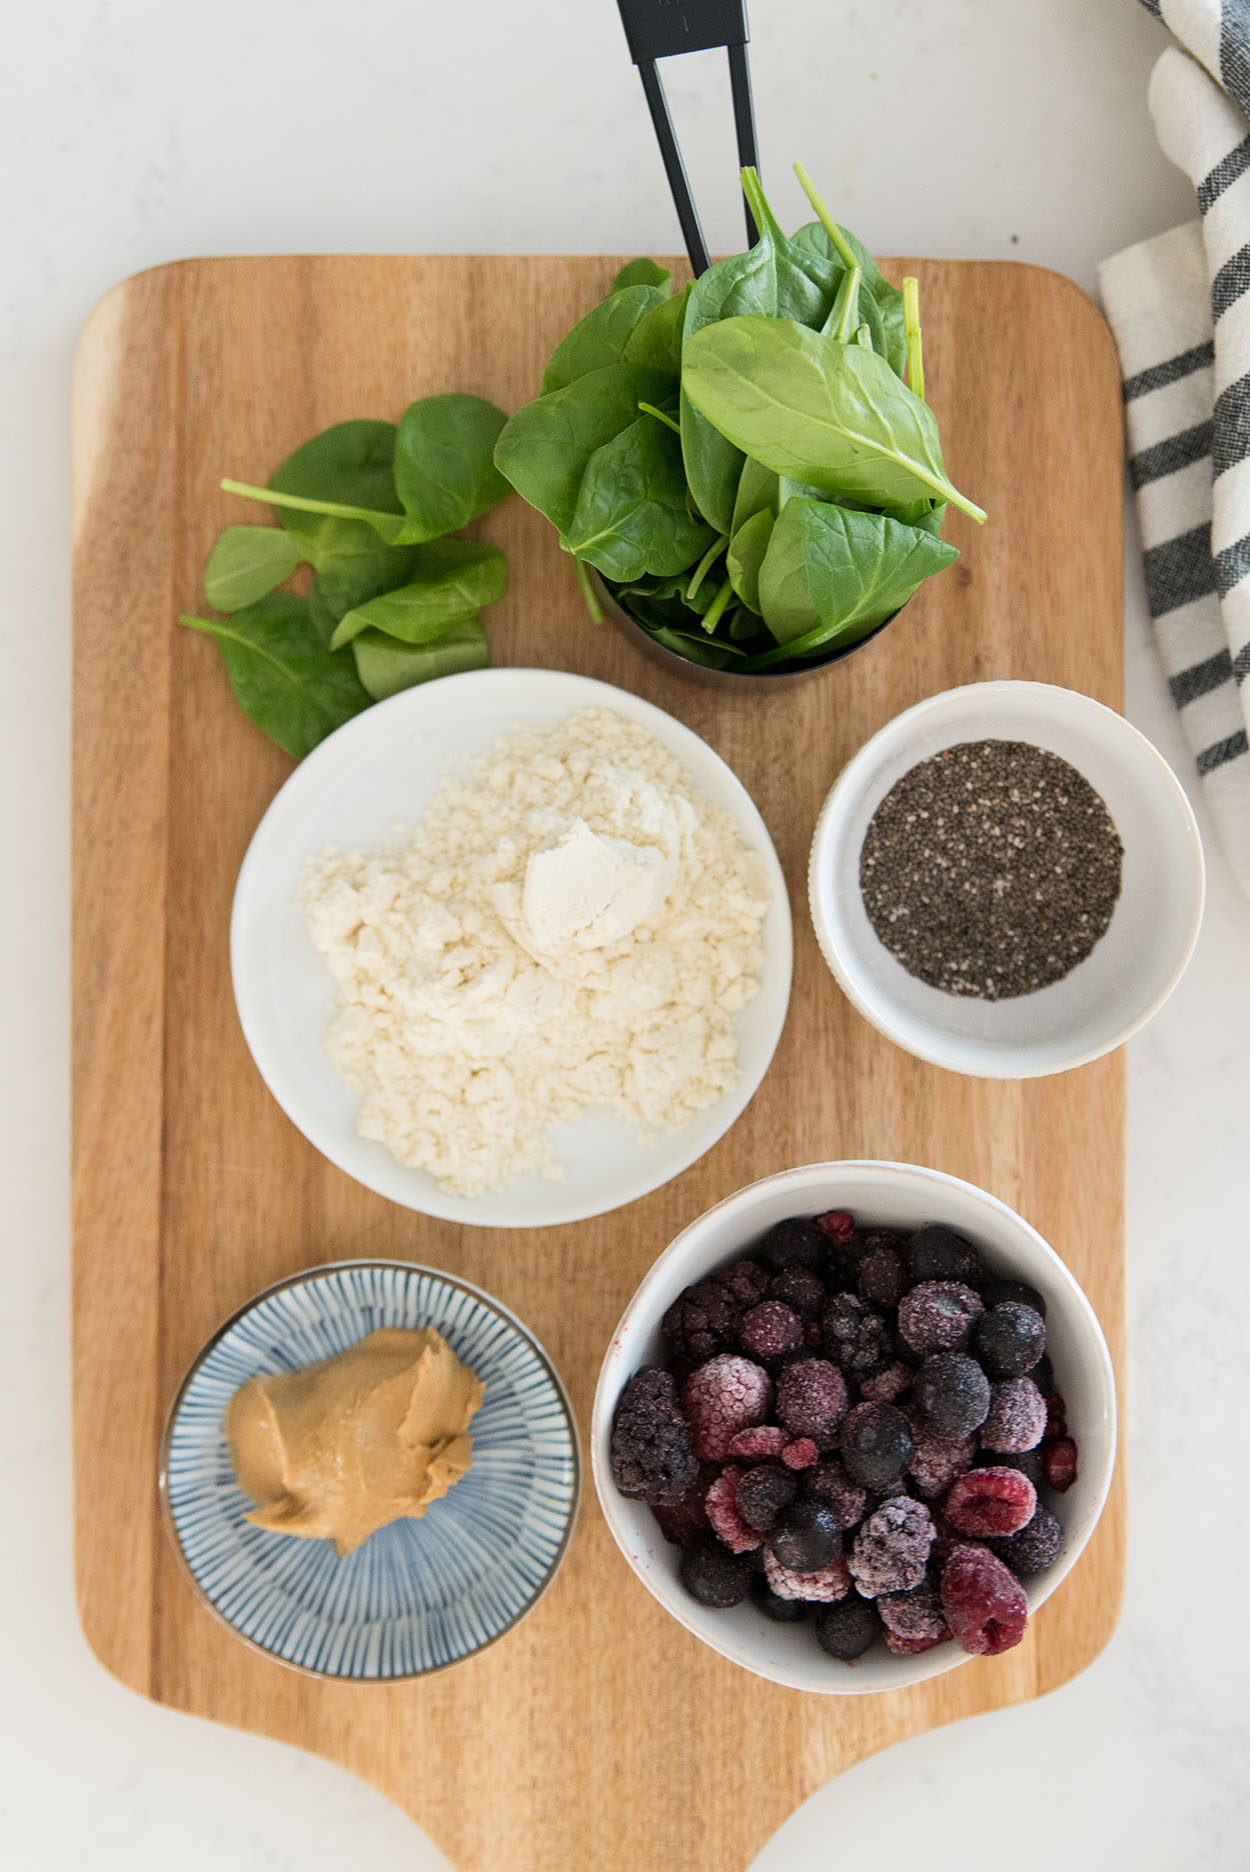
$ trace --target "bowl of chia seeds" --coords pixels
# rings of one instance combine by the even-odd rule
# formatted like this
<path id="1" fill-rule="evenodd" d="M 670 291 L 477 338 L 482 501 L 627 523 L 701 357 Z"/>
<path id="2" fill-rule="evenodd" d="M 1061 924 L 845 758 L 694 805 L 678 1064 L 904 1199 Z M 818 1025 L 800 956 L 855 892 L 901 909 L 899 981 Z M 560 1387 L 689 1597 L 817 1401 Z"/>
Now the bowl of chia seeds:
<path id="1" fill-rule="evenodd" d="M 920 1058 L 961 1073 L 998 1078 L 1030 1077 L 1070 1069 L 1114 1049 L 1152 1017 L 1178 983 L 1196 943 L 1204 900 L 1204 862 L 1196 822 L 1180 784 L 1158 751 L 1118 713 L 1077 692 L 1037 682 L 985 682 L 943 692 L 896 716 L 852 758 L 832 788 L 817 824 L 808 869 L 812 918 L 826 962 L 851 1001 L 880 1031 Z"/>

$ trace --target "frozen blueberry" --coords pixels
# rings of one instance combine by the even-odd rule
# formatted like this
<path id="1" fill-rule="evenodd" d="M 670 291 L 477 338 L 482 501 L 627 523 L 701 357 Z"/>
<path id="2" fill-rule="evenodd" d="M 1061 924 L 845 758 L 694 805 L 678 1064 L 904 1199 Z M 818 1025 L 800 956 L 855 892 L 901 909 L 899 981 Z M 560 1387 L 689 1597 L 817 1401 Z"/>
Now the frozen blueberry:
<path id="1" fill-rule="evenodd" d="M 842 1551 L 842 1531 L 836 1516 L 825 1506 L 809 1498 L 802 1498 L 784 1512 L 774 1528 L 768 1544 L 775 1559 L 788 1570 L 802 1573 L 818 1571 L 832 1564 Z"/>
<path id="2" fill-rule="evenodd" d="M 816 1273 L 825 1265 L 829 1239 L 816 1221 L 806 1217 L 793 1217 L 777 1222 L 754 1246 L 753 1255 L 774 1274 L 792 1267 L 801 1267 Z"/>
<path id="3" fill-rule="evenodd" d="M 809 1358 L 795 1361 L 783 1370 L 777 1384 L 776 1409 L 782 1424 L 796 1437 L 813 1439 L 820 1449 L 836 1443 L 838 1427 L 846 1413 L 848 1402 L 847 1386 L 841 1372 L 827 1359 Z"/>
<path id="4" fill-rule="evenodd" d="M 976 1320 L 972 1333 L 972 1344 L 978 1360 L 991 1379 L 1004 1380 L 1023 1376 L 1035 1367 L 1045 1348 L 1046 1328 L 1044 1317 L 1030 1306 L 1015 1301 L 1005 1301 L 993 1307 Z"/>
<path id="5" fill-rule="evenodd" d="M 743 1318 L 740 1333 L 741 1350 L 751 1358 L 764 1361 L 777 1360 L 799 1349 L 803 1343 L 803 1322 L 793 1309 L 776 1299 L 765 1299 L 747 1312 Z"/>
<path id="6" fill-rule="evenodd" d="M 928 1281 L 913 1286 L 898 1305 L 898 1331 L 912 1354 L 926 1355 L 943 1351 L 961 1350 L 966 1346 L 983 1309 L 981 1300 L 972 1288 L 961 1282 L 947 1281 Z"/>
<path id="7" fill-rule="evenodd" d="M 749 1527 L 766 1532 L 772 1528 L 778 1516 L 792 1504 L 799 1492 L 799 1478 L 793 1471 L 777 1463 L 764 1462 L 746 1471 L 737 1485 L 736 1504 L 739 1515 Z"/>
<path id="8" fill-rule="evenodd" d="M 850 1480 L 842 1464 L 835 1456 L 825 1456 L 803 1475 L 802 1486 L 805 1494 L 830 1509 L 842 1528 L 849 1529 L 858 1523 L 865 1513 L 867 1502 L 866 1491 Z"/>
<path id="9" fill-rule="evenodd" d="M 1048 1416 L 1046 1402 L 1031 1379 L 1022 1376 L 992 1386 L 990 1407 L 978 1435 L 983 1449 L 1009 1454 L 1026 1451 L 1039 1444 L 1047 1427 Z"/>
<path id="10" fill-rule="evenodd" d="M 705 1606 L 722 1609 L 739 1604 L 747 1597 L 754 1570 L 750 1554 L 733 1554 L 712 1534 L 701 1537 L 684 1549 L 679 1570 L 682 1583 L 693 1598 Z"/>
<path id="11" fill-rule="evenodd" d="M 979 1288 L 985 1281 L 986 1271 L 976 1250 L 968 1240 L 951 1229 L 936 1224 L 924 1227 L 911 1236 L 906 1246 L 905 1256 L 913 1282 L 940 1281 L 960 1282 Z"/>
<path id="12" fill-rule="evenodd" d="M 882 1493 L 899 1482 L 905 1473 L 913 1455 L 913 1441 L 906 1418 L 895 1406 L 868 1402 L 856 1406 L 845 1418 L 839 1434 L 839 1448 L 848 1476 L 863 1488 Z"/>
<path id="13" fill-rule="evenodd" d="M 1027 1578 L 1043 1571 L 1057 1559 L 1063 1540 L 1063 1531 L 1058 1519 L 1044 1506 L 1039 1503 L 1031 1520 L 1018 1531 L 1008 1536 L 992 1539 L 989 1543 L 993 1551 L 1018 1577 Z"/>
<path id="14" fill-rule="evenodd" d="M 1010 1278 L 995 1278 L 987 1283 L 982 1291 L 983 1300 L 987 1310 L 1008 1302 L 1021 1304 L 1029 1307 L 1045 1319 L 1047 1310 L 1045 1299 L 1037 1289 L 1022 1281 Z"/>
<path id="15" fill-rule="evenodd" d="M 985 1421 L 990 1407 L 991 1391 L 989 1381 L 976 1360 L 960 1352 L 942 1352 L 927 1358 L 920 1368 L 913 1395 L 925 1426 L 936 1435 L 953 1438 L 967 1436 Z"/>
<path id="16" fill-rule="evenodd" d="M 937 1643 L 949 1636 L 937 1588 L 933 1581 L 926 1579 L 910 1590 L 885 1594 L 878 1597 L 876 1604 L 883 1626 L 899 1638 Z"/>
<path id="17" fill-rule="evenodd" d="M 791 1266 L 774 1275 L 769 1283 L 768 1297 L 787 1306 L 806 1323 L 819 1319 L 827 1298 L 825 1286 L 817 1274 L 802 1266 Z"/>
<path id="18" fill-rule="evenodd" d="M 881 1630 L 880 1621 L 871 1603 L 851 1594 L 840 1603 L 822 1608 L 816 1615 L 815 1634 L 823 1649 L 832 1656 L 844 1662 L 852 1663 L 863 1655 L 879 1637 Z"/>

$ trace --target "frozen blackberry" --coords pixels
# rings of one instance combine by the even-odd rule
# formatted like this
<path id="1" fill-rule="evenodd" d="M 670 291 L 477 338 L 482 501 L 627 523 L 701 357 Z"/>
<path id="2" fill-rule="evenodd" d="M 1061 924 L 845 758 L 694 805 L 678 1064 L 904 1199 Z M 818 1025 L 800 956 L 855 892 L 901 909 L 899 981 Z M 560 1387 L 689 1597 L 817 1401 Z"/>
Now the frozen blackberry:
<path id="1" fill-rule="evenodd" d="M 750 1262 L 741 1262 L 685 1289 L 664 1315 L 661 1330 L 675 1356 L 698 1365 L 720 1352 L 736 1349 L 743 1314 L 763 1297 L 767 1289 L 767 1276 Z"/>
<path id="2" fill-rule="evenodd" d="M 766 1461 L 743 1473 L 737 1487 L 736 1502 L 738 1513 L 749 1527 L 766 1533 L 771 1529 L 779 1516 L 793 1504 L 799 1492 L 799 1479 L 793 1471 L 779 1464 Z"/>
<path id="3" fill-rule="evenodd" d="M 913 1390 L 913 1397 L 926 1428 L 942 1437 L 963 1437 L 978 1429 L 988 1415 L 991 1397 L 990 1383 L 978 1363 L 965 1353 L 941 1352 L 924 1360 Z"/>
<path id="4" fill-rule="evenodd" d="M 691 1446 L 696 1456 L 713 1461 L 723 1460 L 736 1433 L 764 1422 L 769 1413 L 773 1395 L 772 1380 L 759 1364 L 738 1356 L 722 1353 L 698 1368 L 682 1387 L 681 1404 L 689 1428 Z"/>
<path id="5" fill-rule="evenodd" d="M 785 1568 L 768 1546 L 763 1551 L 764 1575 L 771 1590 L 780 1597 L 812 1603 L 831 1604 L 845 1598 L 850 1590 L 851 1580 L 846 1560 L 839 1555 L 826 1567 L 806 1572 Z"/>
<path id="6" fill-rule="evenodd" d="M 683 1550 L 679 1571 L 682 1584 L 696 1601 L 711 1608 L 725 1609 L 741 1603 L 747 1596 L 753 1574 L 753 1564 L 749 1554 L 733 1554 L 711 1533 L 697 1539 Z"/>
<path id="7" fill-rule="evenodd" d="M 868 1402 L 856 1406 L 845 1418 L 839 1434 L 839 1449 L 850 1480 L 866 1489 L 883 1493 L 901 1480 L 912 1458 L 913 1442 L 906 1418 L 895 1406 Z"/>
<path id="8" fill-rule="evenodd" d="M 743 1318 L 740 1334 L 740 1347 L 749 1357 L 766 1362 L 779 1359 L 798 1350 L 803 1345 L 803 1324 L 798 1314 L 788 1306 L 776 1299 L 766 1299 L 749 1310 Z"/>
<path id="9" fill-rule="evenodd" d="M 845 1380 L 835 1365 L 824 1359 L 810 1358 L 795 1361 L 783 1370 L 777 1383 L 776 1410 L 781 1422 L 795 1437 L 812 1439 L 819 1448 L 828 1448 L 836 1442 L 839 1425 L 847 1412 L 848 1396 Z"/>
<path id="10" fill-rule="evenodd" d="M 905 1258 L 913 1282 L 941 1281 L 960 1282 L 979 1289 L 985 1282 L 986 1270 L 974 1246 L 965 1238 L 949 1228 L 937 1224 L 924 1227 L 911 1236 L 906 1245 Z"/>
<path id="11" fill-rule="evenodd" d="M 1044 1506 L 1039 1503 L 1031 1520 L 1023 1527 L 1011 1535 L 990 1540 L 991 1549 L 1017 1577 L 1028 1578 L 1047 1569 L 1058 1556 L 1063 1543 L 1063 1529 L 1057 1518 Z"/>
<path id="12" fill-rule="evenodd" d="M 955 1547 L 946 1561 L 941 1574 L 941 1597 L 944 1614 L 953 1636 L 964 1650 L 974 1655 L 996 1655 L 1021 1642 L 1027 1622 L 1027 1601 L 1022 1587 L 1004 1563 L 983 1546 L 964 1544 Z"/>
<path id="13" fill-rule="evenodd" d="M 827 1235 L 815 1220 L 805 1217 L 791 1217 L 777 1223 L 754 1245 L 753 1255 L 774 1274 L 793 1267 L 801 1267 L 813 1272 L 819 1271 L 825 1264 L 828 1245 Z"/>
<path id="14" fill-rule="evenodd" d="M 864 1515 L 867 1505 L 866 1492 L 849 1478 L 842 1464 L 836 1457 L 826 1456 L 803 1475 L 802 1484 L 804 1494 L 828 1508 L 844 1530 L 855 1526 Z"/>
<path id="15" fill-rule="evenodd" d="M 610 1461 L 613 1478 L 620 1493 L 628 1498 L 643 1500 L 654 1506 L 678 1504 L 698 1477 L 698 1464 L 671 1374 L 657 1367 L 644 1367 L 628 1380 L 619 1397 L 614 1414 L 610 1442 Z"/>
<path id="16" fill-rule="evenodd" d="M 890 1328 L 884 1316 L 868 1306 L 854 1293 L 838 1293 L 829 1300 L 822 1317 L 822 1343 L 827 1356 L 847 1376 L 869 1373 L 890 1362 L 892 1355 Z"/>
<path id="17" fill-rule="evenodd" d="M 942 1502 L 942 1512 L 949 1523 L 958 1533 L 980 1539 L 994 1535 L 1009 1536 L 1024 1528 L 1033 1517 L 1037 1504 L 1036 1490 L 1027 1476 L 1015 1469 L 1004 1466 L 974 1470 L 959 1477 L 952 1482 Z"/>
<path id="18" fill-rule="evenodd" d="M 891 1307 L 897 1304 L 909 1284 L 909 1276 L 901 1254 L 897 1248 L 887 1243 L 866 1248 L 859 1257 L 856 1272 L 856 1286 L 859 1297 L 870 1305 L 878 1307 Z"/>
<path id="19" fill-rule="evenodd" d="M 1045 1348 L 1046 1328 L 1044 1318 L 1030 1306 L 1014 1301 L 1005 1301 L 993 1307 L 978 1318 L 973 1328 L 972 1341 L 977 1358 L 990 1379 L 1005 1380 L 1023 1376 L 1035 1367 Z"/>
<path id="20" fill-rule="evenodd" d="M 883 1626 L 897 1637 L 913 1641 L 926 1640 L 929 1644 L 938 1643 L 949 1636 L 937 1586 L 932 1580 L 926 1579 L 910 1590 L 880 1595 L 875 1603 Z"/>
<path id="21" fill-rule="evenodd" d="M 768 1543 L 769 1549 L 777 1561 L 789 1571 L 804 1573 L 818 1571 L 831 1565 L 842 1552 L 842 1530 L 836 1517 L 827 1507 L 809 1498 L 801 1498 L 784 1512 L 774 1528 Z"/>
<path id="22" fill-rule="evenodd" d="M 859 1593 L 866 1599 L 915 1587 L 924 1579 L 935 1534 L 934 1522 L 926 1505 L 902 1495 L 886 1502 L 866 1519 L 856 1535 L 849 1557 L 849 1568 Z"/>
<path id="23" fill-rule="evenodd" d="M 925 1355 L 945 1351 L 958 1351 L 965 1347 L 983 1311 L 982 1302 L 973 1289 L 962 1282 L 946 1281 L 927 1281 L 911 1287 L 898 1306 L 898 1329 L 903 1341 L 913 1354 Z"/>
<path id="24" fill-rule="evenodd" d="M 1008 1302 L 1021 1304 L 1029 1307 L 1045 1319 L 1047 1310 L 1045 1299 L 1037 1289 L 1022 1281 L 1011 1278 L 996 1278 L 989 1281 L 982 1290 L 982 1297 L 987 1310 Z"/>
<path id="25" fill-rule="evenodd" d="M 1005 1381 L 992 1387 L 989 1411 L 978 1433 L 982 1448 L 1008 1454 L 1027 1451 L 1040 1443 L 1047 1426 L 1047 1404 L 1031 1379 L 1024 1377 Z"/>
<path id="26" fill-rule="evenodd" d="M 768 1286 L 768 1297 L 787 1306 L 799 1316 L 805 1323 L 819 1319 L 827 1298 L 824 1284 L 817 1274 L 804 1267 L 792 1265 L 773 1276 Z"/>
<path id="27" fill-rule="evenodd" d="M 881 1634 L 880 1621 L 872 1605 L 856 1595 L 851 1595 L 838 1604 L 822 1608 L 815 1617 L 815 1634 L 823 1649 L 833 1657 L 852 1664 L 868 1651 Z"/>
<path id="28" fill-rule="evenodd" d="M 750 1597 L 753 1604 L 769 1618 L 780 1623 L 799 1622 L 809 1617 L 813 1609 L 812 1602 L 782 1597 L 773 1592 L 765 1574 L 758 1574 L 751 1580 Z"/>

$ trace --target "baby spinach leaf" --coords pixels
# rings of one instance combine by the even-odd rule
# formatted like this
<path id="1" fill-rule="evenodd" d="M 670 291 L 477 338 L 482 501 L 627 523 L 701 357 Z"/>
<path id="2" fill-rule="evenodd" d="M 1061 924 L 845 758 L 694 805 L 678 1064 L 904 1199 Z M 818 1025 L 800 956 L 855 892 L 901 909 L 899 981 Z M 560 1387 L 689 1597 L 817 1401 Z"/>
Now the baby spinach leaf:
<path id="1" fill-rule="evenodd" d="M 619 271 L 613 283 L 614 292 L 630 286 L 641 285 L 661 287 L 667 291 L 671 289 L 671 273 L 649 257 L 638 257 L 626 263 Z"/>
<path id="2" fill-rule="evenodd" d="M 676 377 L 679 375 L 682 337 L 690 290 L 688 285 L 680 294 L 663 300 L 644 315 L 629 335 L 624 348 L 624 361 Z"/>
<path id="3" fill-rule="evenodd" d="M 926 531 L 877 513 L 850 510 L 825 502 L 796 497 L 783 508 L 766 553 L 760 579 L 763 614 L 769 629 L 790 656 L 807 654 L 831 644 L 855 641 L 901 608 L 926 578 L 953 562 L 958 550 Z"/>
<path id="4" fill-rule="evenodd" d="M 355 420 L 332 425 L 295 450 L 268 480 L 271 492 L 331 505 L 337 512 L 329 516 L 281 506 L 278 514 L 283 526 L 300 545 L 301 555 L 319 569 L 329 550 L 322 522 L 325 517 L 361 518 L 376 526 L 378 517 L 398 515 L 402 505 L 395 491 L 393 465 L 397 432 L 393 424 L 370 420 Z M 396 534 L 400 523 L 391 522 Z"/>
<path id="5" fill-rule="evenodd" d="M 479 621 L 470 617 L 455 620 L 434 643 L 414 644 L 401 643 L 370 628 L 354 639 L 351 647 L 361 683 L 372 699 L 379 701 L 408 688 L 439 677 L 490 665 L 489 649 Z"/>
<path id="6" fill-rule="evenodd" d="M 758 609 L 774 639 L 784 644 L 815 629 L 822 622 L 808 580 L 804 549 L 803 502 L 792 498 L 781 509 L 765 543 L 766 548 L 757 572 Z"/>
<path id="7" fill-rule="evenodd" d="M 872 255 L 860 240 L 846 228 L 840 228 L 839 232 L 861 267 L 861 315 L 868 324 L 874 351 L 887 359 L 896 375 L 902 376 L 907 361 L 902 292 L 885 278 Z M 843 265 L 829 233 L 819 220 L 799 228 L 790 238 L 792 247 L 816 257 L 828 265 Z"/>
<path id="8" fill-rule="evenodd" d="M 636 366 L 620 363 L 590 372 L 522 407 L 504 426 L 495 449 L 495 465 L 525 500 L 548 518 L 563 537 L 571 526 L 586 468 L 595 451 L 636 420 L 640 401 L 661 404 L 671 387 L 663 376 Z M 662 427 L 647 419 L 653 429 Z"/>
<path id="9" fill-rule="evenodd" d="M 416 563 L 419 549 L 415 547 L 390 547 L 383 545 L 371 529 L 357 522 L 335 522 L 343 531 L 340 550 L 333 552 L 315 578 L 309 597 L 310 617 L 327 647 L 340 620 L 350 611 L 376 597 L 380 593 L 407 582 Z M 369 545 L 358 551 L 362 535 Z"/>
<path id="10" fill-rule="evenodd" d="M 667 626 L 662 625 L 648 632 L 655 641 L 689 661 L 702 666 L 718 670 L 740 665 L 745 653 L 735 645 L 723 639 L 696 635 Z"/>
<path id="11" fill-rule="evenodd" d="M 406 518 L 397 539 L 400 544 L 424 543 L 464 527 L 502 500 L 511 489 L 494 465 L 493 449 L 506 419 L 503 411 L 480 397 L 464 394 L 443 394 L 421 399 L 409 405 L 400 421 L 394 447 L 394 486 Z"/>
<path id="12" fill-rule="evenodd" d="M 289 593 L 274 592 L 224 619 L 212 620 L 183 615 L 179 622 L 214 637 L 220 645 L 233 691 L 247 716 L 289 754 L 300 759 L 333 730 L 368 706 L 369 699 L 350 658 L 329 652 L 321 642 L 310 620 L 306 601 Z"/>
<path id="13" fill-rule="evenodd" d="M 694 337 L 706 327 L 737 314 L 771 315 L 775 308 L 775 279 L 770 242 L 763 240 L 748 252 L 717 261 L 692 285 L 684 322 L 680 416 L 683 461 L 691 493 L 700 511 L 717 532 L 730 532 L 737 488 L 742 468 L 742 451 L 736 448 L 687 396 L 685 385 L 685 354 Z"/>
<path id="14" fill-rule="evenodd" d="M 754 515 L 766 507 L 776 514 L 781 504 L 779 496 L 780 482 L 776 474 L 748 456 L 743 464 L 733 510 L 732 529 L 734 533 Z"/>
<path id="15" fill-rule="evenodd" d="M 233 526 L 222 531 L 205 567 L 204 582 L 205 594 L 211 607 L 217 611 L 231 612 L 264 596 L 291 576 L 302 557 L 299 547 L 291 535 L 279 527 Z"/>
<path id="16" fill-rule="evenodd" d="M 556 348 L 549 361 L 541 381 L 540 394 L 544 395 L 564 387 L 588 373 L 625 361 L 626 343 L 644 316 L 668 303 L 667 292 L 655 285 L 634 285 L 613 292 L 577 323 Z"/>
<path id="17" fill-rule="evenodd" d="M 788 320 L 735 316 L 701 332 L 688 342 L 683 357 L 683 393 L 737 446 L 780 474 L 803 480 L 831 495 L 843 494 L 895 511 L 924 496 L 946 499 L 981 522 L 985 513 L 953 487 L 943 469 L 936 421 L 931 410 L 903 385 L 884 360 L 856 345 L 847 345 Z"/>
<path id="18" fill-rule="evenodd" d="M 693 565 L 715 536 L 703 522 L 690 516 L 679 441 L 668 428 L 643 415 L 596 450 L 587 461 L 574 513 L 565 534 L 568 549 L 612 579 L 627 580 L 644 573 L 675 574 Z"/>
<path id="19" fill-rule="evenodd" d="M 445 632 L 451 622 L 473 614 L 502 596 L 506 583 L 506 558 L 498 549 L 467 540 L 447 539 L 430 543 L 418 552 L 409 583 L 383 592 L 343 615 L 331 641 L 331 650 L 338 650 L 366 629 L 375 629 L 411 645 L 431 642 Z"/>
<path id="20" fill-rule="evenodd" d="M 760 572 L 776 522 L 771 507 L 763 507 L 753 514 L 735 531 L 726 556 L 727 571 L 737 597 L 753 612 L 762 614 L 760 590 Z"/>

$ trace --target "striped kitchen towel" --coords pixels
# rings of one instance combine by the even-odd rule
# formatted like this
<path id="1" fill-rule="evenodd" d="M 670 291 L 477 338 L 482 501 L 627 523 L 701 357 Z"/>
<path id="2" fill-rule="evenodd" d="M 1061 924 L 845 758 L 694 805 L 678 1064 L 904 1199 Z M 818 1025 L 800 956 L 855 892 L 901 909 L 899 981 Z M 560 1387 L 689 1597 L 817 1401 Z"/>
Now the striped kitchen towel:
<path id="1" fill-rule="evenodd" d="M 1202 218 L 1104 261 L 1099 271 L 1103 300 L 1119 349 L 1124 381 L 1130 469 L 1143 539 L 1147 589 L 1158 647 L 1220 836 L 1242 887 L 1250 890 L 1250 406 L 1250 0 L 1141 0 L 1190 50 L 1165 50 L 1151 76 L 1149 102 L 1162 148 L 1193 180 Z"/>

